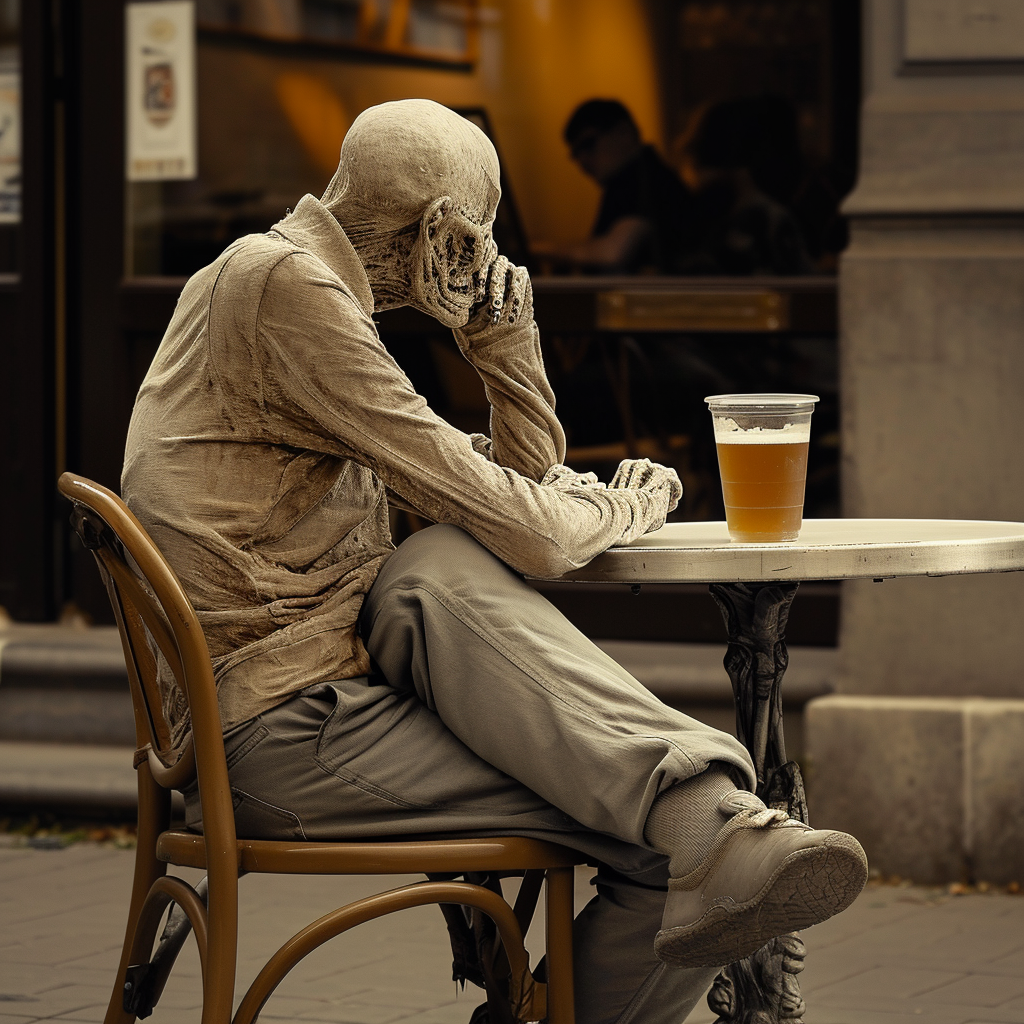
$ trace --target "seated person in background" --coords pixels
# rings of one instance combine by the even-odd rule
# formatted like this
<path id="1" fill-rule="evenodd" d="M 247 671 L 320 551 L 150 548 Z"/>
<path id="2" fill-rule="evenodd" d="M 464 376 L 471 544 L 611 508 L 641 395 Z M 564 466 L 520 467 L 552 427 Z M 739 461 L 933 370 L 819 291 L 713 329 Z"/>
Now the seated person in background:
<path id="1" fill-rule="evenodd" d="M 572 269 L 603 273 L 674 273 L 690 199 L 686 186 L 650 144 L 644 144 L 629 110 L 618 100 L 592 99 L 580 105 L 572 114 L 564 130 L 564 137 L 579 168 L 602 187 L 602 199 L 589 240 L 539 250 L 539 254 Z"/>
<path id="2" fill-rule="evenodd" d="M 500 192 L 498 159 L 487 137 L 468 121 L 430 100 L 406 100 L 373 107 L 358 116 L 344 140 L 338 169 L 321 201 L 308 195 L 268 232 L 243 237 L 189 280 L 134 405 L 122 481 L 125 500 L 167 555 L 198 612 L 213 657 L 238 833 L 245 838 L 328 840 L 462 834 L 521 834 L 563 842 L 598 862 L 597 895 L 574 921 L 578 1024 L 680 1024 L 721 966 L 750 954 L 774 936 L 818 922 L 849 905 L 866 882 L 867 865 L 856 839 L 810 828 L 759 801 L 750 756 L 737 740 L 665 706 L 573 626 L 519 575 L 559 576 L 609 547 L 660 527 L 682 493 L 675 472 L 645 460 L 626 460 L 609 486 L 562 466 L 566 446 L 542 363 L 529 275 L 497 254 L 491 233 Z M 409 303 L 453 329 L 462 353 L 482 378 L 491 407 L 490 437 L 462 433 L 431 411 L 380 342 L 372 313 Z M 388 497 L 436 522 L 394 548 L 388 528 Z M 160 673 L 162 697 L 178 745 L 189 736 L 185 703 L 167 673 Z M 188 826 L 202 828 L 195 789 L 185 794 Z"/>
<path id="3" fill-rule="evenodd" d="M 728 99 L 698 113 L 683 145 L 683 177 L 693 190 L 691 248 L 683 257 L 680 272 L 695 274 L 749 275 L 753 274 L 786 275 L 809 273 L 813 270 L 798 221 L 783 200 L 791 197 L 799 180 L 800 164 L 795 111 L 791 102 L 778 97 Z"/>

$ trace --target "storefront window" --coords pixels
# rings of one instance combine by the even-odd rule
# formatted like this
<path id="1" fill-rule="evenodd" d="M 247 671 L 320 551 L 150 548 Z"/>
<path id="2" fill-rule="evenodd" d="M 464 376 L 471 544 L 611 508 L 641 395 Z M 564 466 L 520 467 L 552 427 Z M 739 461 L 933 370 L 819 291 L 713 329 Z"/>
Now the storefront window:
<path id="1" fill-rule="evenodd" d="M 127 39 L 128 123 L 126 274 L 135 277 L 188 275 L 215 258 L 235 237 L 266 230 L 307 192 L 320 196 L 336 167 L 342 139 L 355 115 L 378 96 L 387 99 L 396 73 L 407 77 L 409 94 L 430 95 L 438 82 L 454 93 L 473 72 L 475 0 L 197 0 L 192 4 L 128 3 Z M 178 47 L 182 40 L 153 19 L 166 18 L 171 8 L 188 9 L 193 56 Z M 180 122 L 174 146 L 170 129 L 176 117 Z M 193 163 L 189 164 L 188 139 L 194 140 Z"/>

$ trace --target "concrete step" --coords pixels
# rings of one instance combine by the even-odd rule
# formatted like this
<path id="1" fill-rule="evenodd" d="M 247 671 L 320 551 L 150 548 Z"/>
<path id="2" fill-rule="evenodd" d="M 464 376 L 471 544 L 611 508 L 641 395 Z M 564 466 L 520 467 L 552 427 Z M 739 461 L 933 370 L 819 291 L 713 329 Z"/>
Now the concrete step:
<path id="1" fill-rule="evenodd" d="M 42 807 L 57 805 L 105 806 L 115 809 L 134 805 L 136 794 L 132 757 L 135 744 L 134 725 L 126 671 L 116 628 L 18 624 L 0 627 L 0 803 Z M 643 641 L 601 640 L 597 644 L 668 705 L 721 730 L 734 731 L 732 688 L 723 667 L 724 645 Z M 833 691 L 837 652 L 834 648 L 793 647 L 784 686 L 788 756 L 800 759 L 803 749 L 802 709 L 809 699 Z"/>
<path id="2" fill-rule="evenodd" d="M 87 807 L 129 811 L 137 805 L 137 784 L 133 764 L 134 746 L 116 746 L 52 743 L 0 741 L 0 801 L 3 805 L 39 809 L 54 807 Z"/>
<path id="3" fill-rule="evenodd" d="M 127 674 L 116 626 L 97 626 L 8 622 L 0 625 L 0 685 L 15 687 L 22 686 L 118 690 L 127 688 Z"/>
<path id="4" fill-rule="evenodd" d="M 135 745 L 134 723 L 125 665 L 116 626 L 89 627 L 54 624 L 9 624 L 0 628 L 0 740 L 126 745 Z"/>

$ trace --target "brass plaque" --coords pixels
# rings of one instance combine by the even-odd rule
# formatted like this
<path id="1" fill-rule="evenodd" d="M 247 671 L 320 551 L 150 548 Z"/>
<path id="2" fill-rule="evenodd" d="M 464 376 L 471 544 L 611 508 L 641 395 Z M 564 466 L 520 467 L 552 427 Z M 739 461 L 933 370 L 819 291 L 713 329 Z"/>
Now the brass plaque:
<path id="1" fill-rule="evenodd" d="M 768 332 L 784 330 L 789 327 L 789 297 L 771 290 L 707 292 L 637 291 L 606 291 L 597 295 L 597 326 L 599 330 L 620 331 L 705 331 Z"/>

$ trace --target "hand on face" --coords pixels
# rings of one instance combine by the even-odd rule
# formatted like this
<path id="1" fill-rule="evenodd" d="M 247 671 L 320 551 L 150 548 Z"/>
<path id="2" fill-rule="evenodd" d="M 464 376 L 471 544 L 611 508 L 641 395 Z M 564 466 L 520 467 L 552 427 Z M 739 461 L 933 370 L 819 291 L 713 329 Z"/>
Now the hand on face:
<path id="1" fill-rule="evenodd" d="M 451 328 L 463 328 L 477 308 L 481 282 L 487 278 L 498 255 L 491 233 L 492 218 L 479 225 L 455 207 L 454 199 L 444 196 L 430 204 L 422 216 L 419 233 L 414 244 L 411 271 L 412 304 Z"/>
<path id="2" fill-rule="evenodd" d="M 513 265 L 507 258 L 498 254 L 495 247 L 495 259 L 477 275 L 474 301 L 466 327 L 467 333 L 477 333 L 484 330 L 514 325 L 532 316 L 532 285 L 527 268 Z"/>

